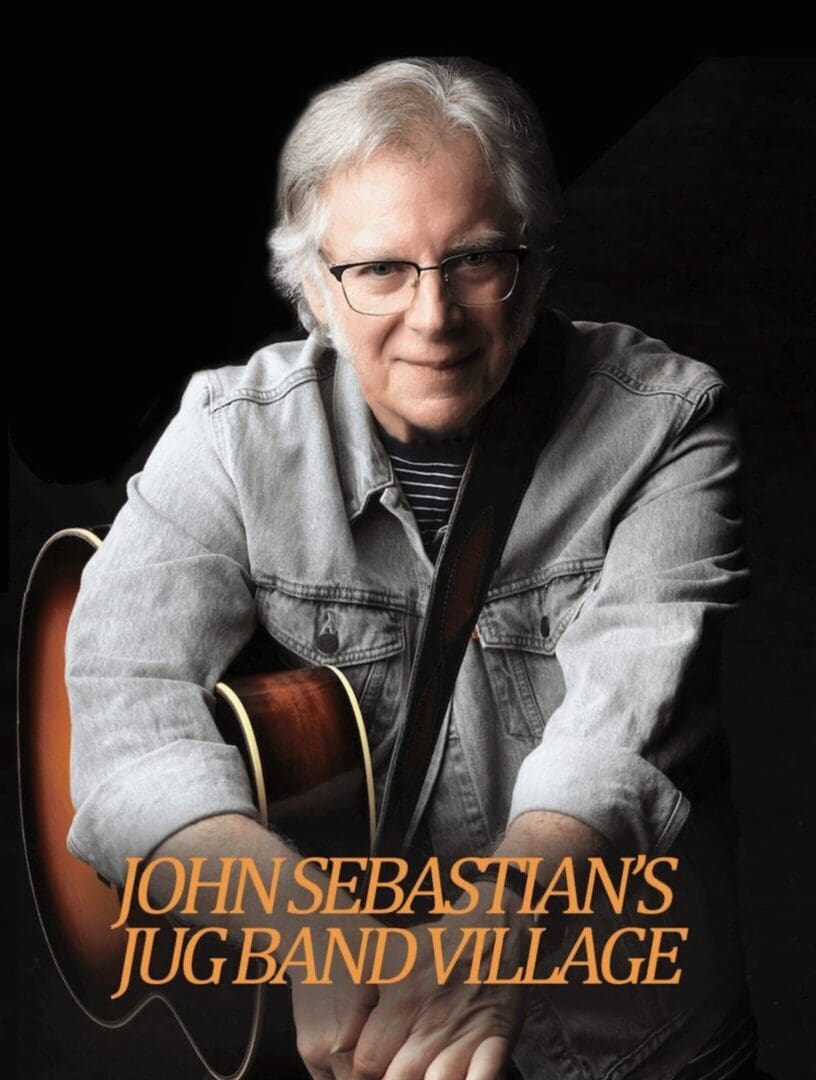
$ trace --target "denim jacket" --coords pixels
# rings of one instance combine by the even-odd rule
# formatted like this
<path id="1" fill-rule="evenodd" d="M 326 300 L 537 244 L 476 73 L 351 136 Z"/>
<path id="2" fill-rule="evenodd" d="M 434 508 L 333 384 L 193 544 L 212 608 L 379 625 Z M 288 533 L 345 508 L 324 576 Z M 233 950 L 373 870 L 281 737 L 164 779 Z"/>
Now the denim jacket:
<path id="1" fill-rule="evenodd" d="M 589 823 L 622 853 L 688 853 L 695 870 L 687 919 L 718 947 L 706 962 L 708 1002 L 674 987 L 583 987 L 536 993 L 516 1056 L 525 1076 L 544 1075 L 542 1062 L 563 1077 L 672 1077 L 721 1020 L 740 992 L 741 966 L 729 870 L 734 831 L 726 785 L 705 796 L 692 814 L 694 783 L 720 740 L 716 687 L 720 617 L 742 597 L 746 586 L 737 495 L 738 445 L 723 382 L 715 371 L 625 324 L 572 321 L 556 312 L 564 331 L 566 379 L 556 427 L 537 464 L 464 659 L 432 768 L 419 795 L 436 853 L 448 857 L 488 852 L 508 823 L 529 809 L 555 810 Z M 244 364 L 196 372 L 143 470 L 128 480 L 127 498 L 102 546 L 86 565 L 67 640 L 67 682 L 74 725 L 71 769 L 75 816 L 68 847 L 112 881 L 122 880 L 125 856 L 147 855 L 167 836 L 197 819 L 230 811 L 256 816 L 240 753 L 222 742 L 212 722 L 213 686 L 260 622 L 283 651 L 301 664 L 333 663 L 344 671 L 358 695 L 371 738 L 380 791 L 434 570 L 350 364 L 314 337 L 261 348 Z"/>

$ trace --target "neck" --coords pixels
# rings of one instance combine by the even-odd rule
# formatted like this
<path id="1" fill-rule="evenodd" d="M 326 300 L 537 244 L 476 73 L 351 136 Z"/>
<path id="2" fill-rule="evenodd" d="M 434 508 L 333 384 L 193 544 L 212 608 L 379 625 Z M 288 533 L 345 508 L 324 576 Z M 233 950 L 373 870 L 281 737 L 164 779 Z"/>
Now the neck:
<path id="1" fill-rule="evenodd" d="M 469 446 L 473 439 L 473 435 L 443 435 L 433 434 L 426 438 L 399 439 L 378 424 L 378 431 L 383 442 L 386 446 L 401 447 L 426 448 L 453 446 Z"/>
<path id="2" fill-rule="evenodd" d="M 444 443 L 456 443 L 471 442 L 476 434 L 481 417 L 481 412 L 474 417 L 464 426 L 439 429 L 424 429 L 405 423 L 396 423 L 389 417 L 385 421 L 372 410 L 372 414 L 379 432 L 384 434 L 393 441 L 402 445 L 432 445 Z"/>

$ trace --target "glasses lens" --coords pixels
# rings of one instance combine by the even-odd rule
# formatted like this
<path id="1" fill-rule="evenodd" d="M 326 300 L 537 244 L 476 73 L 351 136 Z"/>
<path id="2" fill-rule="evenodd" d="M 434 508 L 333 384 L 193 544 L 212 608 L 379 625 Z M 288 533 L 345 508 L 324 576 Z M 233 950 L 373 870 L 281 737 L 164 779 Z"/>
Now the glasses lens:
<path id="1" fill-rule="evenodd" d="M 444 265 L 450 290 L 456 301 L 464 305 L 475 306 L 494 303 L 507 299 L 514 289 L 518 271 L 518 257 L 512 253 L 484 251 L 473 252 L 446 260 Z"/>
<path id="2" fill-rule="evenodd" d="M 349 268 L 343 272 L 342 282 L 348 302 L 352 308 L 363 314 L 389 314 L 398 312 L 409 306 L 413 295 L 413 286 L 416 279 L 416 269 L 410 264 L 391 262 L 373 262 Z"/>
<path id="3" fill-rule="evenodd" d="M 515 253 L 482 251 L 468 253 L 446 259 L 441 265 L 449 291 L 455 302 L 465 306 L 480 306 L 500 302 L 509 298 L 515 286 L 519 268 L 519 259 Z M 374 315 L 396 314 L 408 308 L 412 302 L 417 281 L 417 270 L 414 264 L 390 261 L 383 261 L 351 266 L 342 272 L 342 285 L 349 305 L 359 313 Z"/>

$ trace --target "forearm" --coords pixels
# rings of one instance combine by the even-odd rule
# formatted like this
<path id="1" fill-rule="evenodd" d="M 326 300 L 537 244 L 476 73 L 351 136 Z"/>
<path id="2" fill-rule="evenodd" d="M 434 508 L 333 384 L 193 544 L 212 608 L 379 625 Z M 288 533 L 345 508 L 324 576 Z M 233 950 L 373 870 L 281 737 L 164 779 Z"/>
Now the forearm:
<path id="1" fill-rule="evenodd" d="M 506 859 L 536 859 L 535 874 L 540 884 L 546 885 L 552 878 L 565 858 L 573 859 L 575 882 L 580 885 L 587 877 L 590 857 L 611 856 L 612 847 L 598 831 L 578 819 L 554 811 L 530 811 L 515 818 L 500 841 L 494 852 L 494 857 Z"/>
<path id="2" fill-rule="evenodd" d="M 191 858 L 205 858 L 201 873 L 202 881 L 218 880 L 222 871 L 221 859 L 227 856 L 253 860 L 263 880 L 268 877 L 278 861 L 273 915 L 266 911 L 257 892 L 251 888 L 244 889 L 240 905 L 241 914 L 215 914 L 206 908 L 200 909 L 198 917 L 185 915 L 184 919 L 225 927 L 231 938 L 240 942 L 244 926 L 267 926 L 275 929 L 281 934 L 281 949 L 286 950 L 305 923 L 303 917 L 288 911 L 290 902 L 302 906 L 309 898 L 294 879 L 294 869 L 301 856 L 278 835 L 246 816 L 239 814 L 224 814 L 196 821 L 171 835 L 152 852 L 151 859 L 170 858 L 181 861 L 187 867 Z M 169 903 L 173 892 L 175 876 L 171 863 L 156 866 L 151 878 L 150 894 L 161 904 Z M 309 877 L 325 887 L 325 882 L 319 872 L 310 866 Z M 309 925 L 316 928 L 320 920 L 318 916 L 308 916 Z M 232 907 L 229 900 L 224 907 Z M 177 909 L 184 904 L 180 899 Z"/>
<path id="3" fill-rule="evenodd" d="M 303 916 L 289 911 L 290 903 L 299 908 L 309 899 L 295 879 L 294 869 L 301 856 L 278 835 L 244 815 L 224 814 L 196 821 L 173 834 L 152 851 L 151 860 L 176 859 L 188 869 L 192 858 L 203 858 L 201 881 L 218 881 L 223 869 L 222 859 L 226 856 L 253 860 L 262 878 L 267 878 L 277 863 L 274 911 L 269 914 L 255 889 L 245 889 L 240 905 L 241 913 L 214 914 L 211 905 L 201 904 L 198 916 L 184 913 L 183 920 L 204 925 L 218 925 L 226 928 L 231 938 L 240 943 L 245 926 L 263 926 L 276 929 L 281 936 L 280 949 L 286 951 L 305 924 Z M 561 813 L 534 810 L 515 819 L 495 849 L 494 856 L 502 858 L 538 858 L 537 877 L 543 884 L 551 877 L 565 856 L 575 859 L 576 880 L 583 878 L 587 857 L 607 853 L 610 847 L 600 834 L 582 822 Z M 153 903 L 164 906 L 170 902 L 176 883 L 176 872 L 169 862 L 159 862 L 151 873 L 150 892 Z M 486 883 L 481 890 L 483 898 L 474 915 L 478 922 L 491 903 L 492 891 Z M 325 891 L 328 879 L 311 866 L 308 875 Z M 313 930 L 320 930 L 321 916 L 311 915 L 305 920 Z M 185 904 L 185 898 L 176 903 L 175 914 Z M 224 906 L 228 909 L 232 906 L 229 898 Z M 506 910 L 511 911 L 517 906 L 511 903 Z"/>
<path id="4" fill-rule="evenodd" d="M 609 851 L 609 844 L 597 830 L 577 819 L 561 813 L 550 811 L 530 811 L 515 818 L 500 841 L 494 853 L 498 857 L 508 858 L 519 857 L 536 857 L 541 859 L 539 874 L 542 878 L 554 871 L 563 858 L 571 856 L 577 860 L 592 856 L 599 856 Z"/>

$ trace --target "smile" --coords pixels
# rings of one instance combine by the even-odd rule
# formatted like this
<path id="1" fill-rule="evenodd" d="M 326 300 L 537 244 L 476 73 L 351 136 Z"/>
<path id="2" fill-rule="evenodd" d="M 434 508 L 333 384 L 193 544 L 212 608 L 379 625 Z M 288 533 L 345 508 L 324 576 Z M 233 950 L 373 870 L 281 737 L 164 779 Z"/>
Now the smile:
<path id="1" fill-rule="evenodd" d="M 457 368 L 463 366 L 477 357 L 478 350 L 475 350 L 463 357 L 456 357 L 443 359 L 434 361 L 425 359 L 413 361 L 411 360 L 404 360 L 404 362 L 410 365 L 435 371 L 443 371 Z"/>

